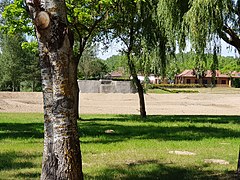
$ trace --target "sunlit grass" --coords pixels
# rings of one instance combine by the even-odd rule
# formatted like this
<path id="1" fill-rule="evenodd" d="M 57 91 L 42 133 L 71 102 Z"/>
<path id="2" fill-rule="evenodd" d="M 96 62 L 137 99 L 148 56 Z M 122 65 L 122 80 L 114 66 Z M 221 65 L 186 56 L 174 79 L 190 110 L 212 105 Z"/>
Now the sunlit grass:
<path id="1" fill-rule="evenodd" d="M 150 116 L 146 119 L 142 119 L 137 116 L 125 115 L 81 115 L 82 119 L 79 123 L 79 130 L 83 160 L 83 168 L 85 179 L 230 179 L 234 177 L 234 172 L 236 171 L 240 138 L 240 117 L 236 116 Z M 0 113 L 0 179 L 39 179 L 41 171 L 41 160 L 43 145 L 43 114 L 14 114 Z M 221 159 L 230 162 L 226 165 L 204 163 L 204 159 Z M 187 151 L 195 153 L 197 155 L 184 155 L 170 154 L 169 151 Z M 113 133 L 106 133 L 105 130 L 113 130 Z"/>
<path id="2" fill-rule="evenodd" d="M 162 88 L 160 89 L 149 89 L 148 88 L 147 93 L 159 94 L 163 94 L 178 93 L 199 93 L 199 92 L 198 90 L 188 89 L 174 89 L 176 88 L 170 89 L 166 88 Z"/>
<path id="3" fill-rule="evenodd" d="M 161 89 L 149 89 L 148 88 L 147 93 L 160 94 L 169 94 L 172 93 Z"/>

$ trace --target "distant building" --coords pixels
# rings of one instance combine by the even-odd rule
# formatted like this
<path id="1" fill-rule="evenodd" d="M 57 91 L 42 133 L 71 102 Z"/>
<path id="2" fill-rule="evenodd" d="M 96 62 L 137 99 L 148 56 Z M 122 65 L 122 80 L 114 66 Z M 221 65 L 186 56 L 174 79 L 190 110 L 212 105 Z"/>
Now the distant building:
<path id="1" fill-rule="evenodd" d="M 197 78 L 197 74 L 195 70 L 184 70 L 183 72 L 175 76 L 175 84 L 202 84 L 207 86 L 211 86 L 212 85 L 212 81 L 213 73 L 211 70 L 208 70 L 203 73 L 201 78 Z M 230 75 L 224 74 L 220 74 L 222 73 L 218 70 L 216 70 L 215 73 L 215 85 L 218 87 L 231 87 L 232 85 L 232 81 L 237 78 L 240 78 L 240 72 L 235 72 L 237 71 L 232 72 Z"/>
<path id="2" fill-rule="evenodd" d="M 109 72 L 109 77 L 114 78 L 112 79 L 117 78 L 122 78 L 123 77 L 123 73 L 119 71 L 114 71 L 110 73 Z"/>
<path id="3" fill-rule="evenodd" d="M 150 84 L 160 84 L 160 78 L 159 77 L 154 75 L 155 74 L 151 74 L 147 77 L 148 79 Z M 144 81 L 146 77 L 142 75 L 138 75 L 138 79 L 142 82 L 144 82 Z"/>
<path id="4" fill-rule="evenodd" d="M 125 77 L 121 71 L 114 71 L 110 73 L 106 76 L 106 78 L 111 79 L 126 79 L 126 75 Z M 154 75 L 155 74 L 151 74 L 147 77 L 148 79 L 150 84 L 158 84 L 160 83 L 160 79 L 159 77 Z M 144 75 L 138 74 L 137 76 L 140 81 L 143 82 L 144 82 L 144 81 L 146 77 Z M 132 79 L 132 77 L 129 78 Z"/>
<path id="5" fill-rule="evenodd" d="M 231 77 L 234 78 L 240 78 L 240 72 L 233 71 L 232 73 L 231 71 Z"/>

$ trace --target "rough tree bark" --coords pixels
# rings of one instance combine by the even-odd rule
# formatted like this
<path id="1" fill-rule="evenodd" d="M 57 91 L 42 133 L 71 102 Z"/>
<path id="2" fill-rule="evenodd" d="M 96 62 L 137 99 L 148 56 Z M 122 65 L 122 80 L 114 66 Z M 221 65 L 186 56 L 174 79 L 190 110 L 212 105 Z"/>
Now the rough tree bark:
<path id="1" fill-rule="evenodd" d="M 75 74 L 73 72 L 76 68 L 75 62 L 73 58 L 72 45 L 70 34 L 67 26 L 66 13 L 66 6 L 64 0 L 26 0 L 26 3 L 29 9 L 29 12 L 35 26 L 36 35 L 39 43 L 40 61 L 43 91 L 44 109 L 44 148 L 42 166 L 42 171 L 41 180 L 64 180 L 66 179 L 79 180 L 83 179 L 81 155 L 77 124 L 77 111 L 75 107 L 76 101 L 75 93 L 77 84 Z"/>

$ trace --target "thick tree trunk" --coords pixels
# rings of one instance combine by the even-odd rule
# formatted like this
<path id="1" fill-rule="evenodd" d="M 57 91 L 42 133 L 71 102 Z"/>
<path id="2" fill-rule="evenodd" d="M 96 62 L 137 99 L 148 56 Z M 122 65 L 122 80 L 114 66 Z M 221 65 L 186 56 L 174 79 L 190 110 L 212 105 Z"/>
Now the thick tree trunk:
<path id="1" fill-rule="evenodd" d="M 77 120 L 76 113 L 74 105 L 74 91 L 72 85 L 77 82 L 70 81 L 74 79 L 71 76 L 71 71 L 74 67 L 73 68 L 74 63 L 71 54 L 71 50 L 69 47 L 69 43 L 68 38 L 69 37 L 65 36 L 63 44 L 61 48 L 56 52 L 52 52 L 53 70 L 54 68 L 53 77 L 53 109 L 54 121 L 53 125 L 54 139 L 54 152 L 57 157 L 58 164 L 56 172 L 58 179 L 82 179 L 81 176 L 81 157 L 79 145 L 79 140 L 77 128 Z"/>
<path id="2" fill-rule="evenodd" d="M 39 44 L 41 71 L 43 88 L 44 110 L 44 148 L 41 180 L 63 180 L 67 179 L 72 180 L 79 180 L 83 179 L 81 155 L 77 124 L 76 101 L 75 95 L 77 84 L 75 74 L 76 65 L 72 55 L 72 43 L 70 42 L 69 33 L 67 26 L 65 0 L 32 0 L 26 1 L 35 24 L 36 32 Z"/>
<path id="3" fill-rule="evenodd" d="M 77 80 L 77 75 L 78 65 L 78 61 L 74 60 L 76 61 L 73 61 L 73 65 L 72 65 L 73 67 L 71 73 L 72 71 L 72 82 L 75 82 L 72 85 L 74 86 L 72 87 L 74 92 L 73 91 L 74 99 L 74 107 L 77 119 L 81 118 L 80 117 L 79 112 L 79 100 L 80 102 L 79 95 L 79 88 Z"/>
<path id="4" fill-rule="evenodd" d="M 53 86 L 52 77 L 52 69 L 49 57 L 44 53 L 40 53 L 45 49 L 44 44 L 43 44 L 39 42 L 40 60 L 41 71 L 42 83 L 44 103 L 44 147 L 42 165 L 42 172 L 41 179 L 54 179 L 56 176 L 55 167 L 57 163 L 57 160 L 54 154 L 53 147 L 53 116 L 52 112 L 53 98 L 53 91 L 52 84 Z"/>

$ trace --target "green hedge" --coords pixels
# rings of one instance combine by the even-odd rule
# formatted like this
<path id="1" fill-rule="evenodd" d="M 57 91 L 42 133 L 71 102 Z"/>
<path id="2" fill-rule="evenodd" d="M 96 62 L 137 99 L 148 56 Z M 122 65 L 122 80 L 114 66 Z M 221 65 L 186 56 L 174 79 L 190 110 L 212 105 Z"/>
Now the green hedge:
<path id="1" fill-rule="evenodd" d="M 148 85 L 148 88 L 151 89 L 155 89 L 170 88 L 199 88 L 203 87 L 203 85 L 197 84 L 152 84 Z"/>
<path id="2" fill-rule="evenodd" d="M 171 89 L 161 88 L 162 90 L 172 93 L 199 93 L 199 91 L 193 90 L 183 90 Z"/>
<path id="3" fill-rule="evenodd" d="M 240 88 L 240 79 L 237 78 L 233 80 L 233 87 L 238 88 Z"/>

